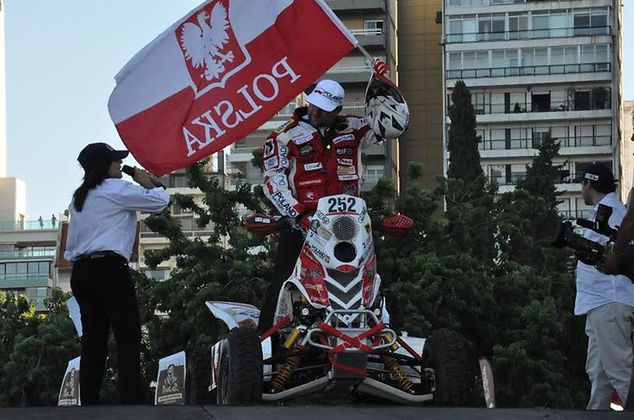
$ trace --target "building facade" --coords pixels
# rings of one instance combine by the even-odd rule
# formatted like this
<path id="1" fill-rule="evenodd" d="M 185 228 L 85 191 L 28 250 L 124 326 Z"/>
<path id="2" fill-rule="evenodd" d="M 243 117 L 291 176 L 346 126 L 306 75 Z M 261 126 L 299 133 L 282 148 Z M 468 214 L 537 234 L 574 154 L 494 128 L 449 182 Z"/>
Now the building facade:
<path id="1" fill-rule="evenodd" d="M 627 203 L 630 197 L 630 193 L 634 184 L 634 101 L 623 101 L 622 116 L 621 122 L 622 126 L 622 140 L 620 144 L 620 159 L 621 165 L 620 188 L 620 197 L 623 202 Z"/>
<path id="2" fill-rule="evenodd" d="M 572 218 L 582 217 L 587 208 L 580 195 L 580 185 L 571 182 L 591 162 L 601 162 L 612 168 L 615 175 L 619 176 L 620 104 L 621 99 L 620 50 L 620 1 L 612 0 L 541 1 L 529 0 L 443 0 L 443 86 L 445 90 L 445 149 L 449 122 L 447 114 L 452 89 L 458 80 L 463 80 L 470 90 L 477 117 L 477 133 L 481 137 L 480 148 L 483 169 L 488 177 L 499 185 L 500 192 L 512 190 L 516 182 L 526 175 L 526 165 L 530 163 L 541 141 L 549 135 L 560 143 L 560 158 L 555 163 L 563 165 L 561 181 L 556 187 L 562 193 L 559 208 L 562 214 Z"/>

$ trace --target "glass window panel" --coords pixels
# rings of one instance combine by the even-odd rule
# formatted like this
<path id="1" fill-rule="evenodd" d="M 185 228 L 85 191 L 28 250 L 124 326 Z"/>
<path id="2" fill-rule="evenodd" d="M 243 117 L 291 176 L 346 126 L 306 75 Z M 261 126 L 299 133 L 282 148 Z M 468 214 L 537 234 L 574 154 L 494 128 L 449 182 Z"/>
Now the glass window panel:
<path id="1" fill-rule="evenodd" d="M 0 264 L 0 275 L 4 275 L 5 273 L 5 264 Z"/>
<path id="2" fill-rule="evenodd" d="M 492 21 L 492 30 L 491 39 L 494 40 L 500 40 L 504 39 L 505 27 L 505 18 L 493 18 Z"/>
<path id="3" fill-rule="evenodd" d="M 594 63 L 595 61 L 595 55 L 594 46 L 592 45 L 582 45 L 581 48 L 581 63 Z"/>
<path id="4" fill-rule="evenodd" d="M 601 34 L 607 34 L 607 12 L 599 12 L 592 15 L 590 19 L 591 33 L 596 35 Z"/>
<path id="5" fill-rule="evenodd" d="M 494 68 L 498 68 L 505 67 L 505 54 L 503 50 L 493 50 L 492 53 L 492 62 L 491 66 Z"/>
<path id="6" fill-rule="evenodd" d="M 551 15 L 550 24 L 551 29 L 550 34 L 551 37 L 563 37 L 568 36 L 568 16 L 564 14 L 559 14 L 555 15 Z"/>
<path id="7" fill-rule="evenodd" d="M 29 274 L 33 274 L 38 273 L 38 262 L 29 262 L 28 264 L 27 271 Z"/>
<path id="8" fill-rule="evenodd" d="M 534 65 L 535 64 L 534 57 L 534 49 L 530 48 L 525 49 L 521 50 L 522 56 L 522 62 L 524 67 L 529 67 Z"/>
<path id="9" fill-rule="evenodd" d="M 535 65 L 540 66 L 548 65 L 548 52 L 547 48 L 535 48 L 534 55 L 535 53 Z"/>
<path id="10" fill-rule="evenodd" d="M 38 272 L 41 273 L 46 274 L 50 274 L 50 263 L 48 262 L 39 262 L 38 265 Z"/>
<path id="11" fill-rule="evenodd" d="M 463 55 L 463 69 L 471 69 L 475 68 L 475 52 L 464 52 Z"/>
<path id="12" fill-rule="evenodd" d="M 460 69 L 462 68 L 461 64 L 461 60 L 462 54 L 459 52 L 452 52 L 448 54 L 448 69 L 451 70 Z"/>
<path id="13" fill-rule="evenodd" d="M 548 31 L 549 27 L 549 16 L 539 15 L 533 15 L 532 20 L 533 38 L 541 38 L 548 37 L 549 33 Z"/>
<path id="14" fill-rule="evenodd" d="M 589 32 L 590 21 L 590 17 L 589 13 L 578 13 L 574 15 L 573 25 L 574 23 L 574 32 L 575 36 L 579 36 L 588 35 L 590 31 Z"/>
<path id="15" fill-rule="evenodd" d="M 487 51 L 479 51 L 476 53 L 477 67 L 478 68 L 489 68 L 489 52 Z"/>
<path id="16" fill-rule="evenodd" d="M 17 263 L 17 273 L 20 274 L 26 274 L 27 272 L 27 263 Z"/>
<path id="17" fill-rule="evenodd" d="M 462 20 L 451 20 L 449 23 L 449 42 L 461 42 L 462 40 Z"/>
<path id="18" fill-rule="evenodd" d="M 550 61 L 551 65 L 559 65 L 564 64 L 564 48 L 562 47 L 551 47 L 550 52 Z"/>
<path id="19" fill-rule="evenodd" d="M 564 60 L 565 64 L 577 64 L 578 62 L 578 47 L 576 46 L 568 46 L 564 47 Z"/>
<path id="20" fill-rule="evenodd" d="M 470 42 L 477 41 L 477 24 L 475 18 L 471 19 L 465 19 L 463 22 L 463 42 Z"/>
<path id="21" fill-rule="evenodd" d="M 5 266 L 6 274 L 16 274 L 17 272 L 17 264 L 15 263 L 7 263 Z"/>
<path id="22" fill-rule="evenodd" d="M 605 63 L 609 62 L 608 56 L 609 46 L 607 45 L 596 45 L 595 48 L 595 56 L 596 62 L 601 63 Z"/>

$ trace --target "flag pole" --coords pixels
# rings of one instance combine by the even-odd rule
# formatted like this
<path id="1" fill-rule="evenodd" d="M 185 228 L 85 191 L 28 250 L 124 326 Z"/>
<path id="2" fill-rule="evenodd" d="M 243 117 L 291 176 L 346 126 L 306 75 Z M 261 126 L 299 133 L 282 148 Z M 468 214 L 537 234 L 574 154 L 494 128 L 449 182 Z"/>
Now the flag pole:
<path id="1" fill-rule="evenodd" d="M 360 43 L 357 43 L 357 46 L 356 46 L 360 51 L 370 62 L 371 64 L 374 60 L 374 59 Z"/>

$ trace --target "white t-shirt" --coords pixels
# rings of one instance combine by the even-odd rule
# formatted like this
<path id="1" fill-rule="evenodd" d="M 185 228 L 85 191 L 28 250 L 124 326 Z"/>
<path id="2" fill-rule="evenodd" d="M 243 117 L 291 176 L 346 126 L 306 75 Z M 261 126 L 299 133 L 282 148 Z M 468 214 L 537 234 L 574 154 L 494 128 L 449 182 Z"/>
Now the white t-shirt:
<path id="1" fill-rule="evenodd" d="M 617 302 L 629 305 L 634 307 L 634 285 L 627 276 L 619 275 L 608 275 L 600 272 L 593 266 L 578 262 L 576 269 L 576 285 L 577 291 L 574 311 L 575 315 L 583 315 L 591 310 L 608 303 Z M 589 212 L 588 219 L 594 221 L 599 203 L 613 208 L 608 224 L 613 228 L 619 226 L 626 212 L 626 208 L 618 199 L 614 193 L 609 193 Z M 609 239 L 605 236 L 597 233 L 590 229 L 585 229 L 583 237 L 598 243 L 605 244 Z"/>
<path id="2" fill-rule="evenodd" d="M 169 194 L 162 188 L 147 189 L 138 185 L 116 178 L 108 178 L 88 193 L 81 212 L 77 211 L 71 201 L 69 208 L 71 215 L 64 257 L 69 261 L 73 261 L 82 254 L 108 250 L 116 252 L 128 260 L 131 255 L 136 233 L 137 211 L 150 212 L 159 212 L 168 206 L 170 198 Z"/>

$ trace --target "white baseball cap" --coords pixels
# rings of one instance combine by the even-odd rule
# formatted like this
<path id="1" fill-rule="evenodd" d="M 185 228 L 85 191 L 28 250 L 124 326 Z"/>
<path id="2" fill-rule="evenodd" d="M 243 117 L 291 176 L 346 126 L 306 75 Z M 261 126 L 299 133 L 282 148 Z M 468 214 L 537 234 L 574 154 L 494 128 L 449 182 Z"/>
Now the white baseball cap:
<path id="1" fill-rule="evenodd" d="M 330 112 L 336 108 L 343 105 L 344 94 L 345 94 L 343 87 L 335 81 L 326 79 L 319 82 L 312 92 L 307 96 L 306 101 L 311 104 L 325 111 Z"/>

